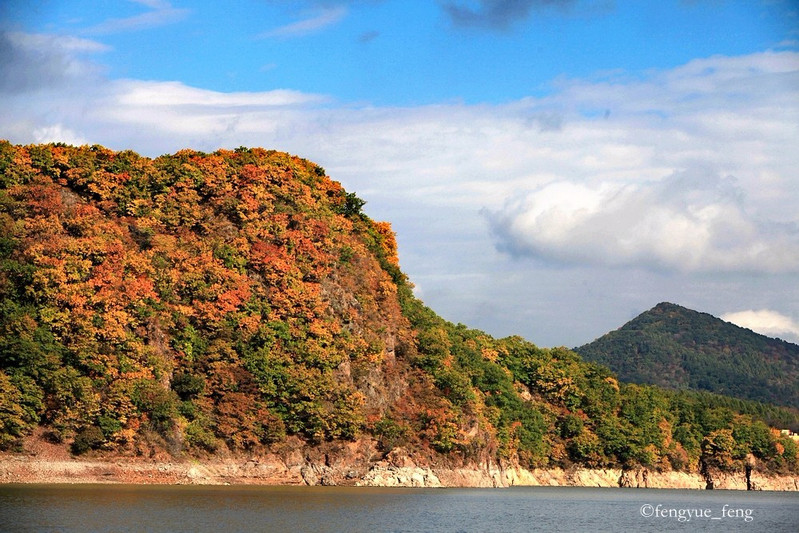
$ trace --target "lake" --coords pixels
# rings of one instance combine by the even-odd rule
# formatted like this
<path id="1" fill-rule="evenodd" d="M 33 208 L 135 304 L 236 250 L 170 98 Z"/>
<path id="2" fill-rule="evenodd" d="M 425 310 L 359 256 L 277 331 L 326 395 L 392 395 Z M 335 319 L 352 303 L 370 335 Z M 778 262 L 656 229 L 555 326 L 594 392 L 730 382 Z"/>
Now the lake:
<path id="1" fill-rule="evenodd" d="M 523 487 L 504 489 L 420 489 L 323 487 L 196 486 L 69 485 L 0 485 L 0 532 L 63 532 L 126 531 L 223 532 L 243 531 L 318 532 L 459 532 L 495 531 L 510 532 L 551 531 L 799 531 L 799 493 L 557 487 Z"/>

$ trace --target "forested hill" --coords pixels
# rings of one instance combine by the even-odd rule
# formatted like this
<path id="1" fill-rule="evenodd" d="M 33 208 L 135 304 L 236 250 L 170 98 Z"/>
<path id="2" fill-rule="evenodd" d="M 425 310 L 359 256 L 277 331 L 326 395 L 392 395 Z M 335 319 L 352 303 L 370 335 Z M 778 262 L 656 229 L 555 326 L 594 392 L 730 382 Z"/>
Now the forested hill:
<path id="1" fill-rule="evenodd" d="M 603 336 L 591 343 L 575 349 L 586 359 L 607 365 L 624 381 L 651 384 L 672 388 L 708 391 L 740 398 L 795 407 L 799 407 L 799 345 L 767 337 L 704 313 L 697 312 L 671 303 L 661 303 L 618 329 Z"/>
<path id="2" fill-rule="evenodd" d="M 222 150 L 209 154 L 186 150 L 152 159 L 95 146 L 38 145 L 19 146 L 0 141 L 0 450 L 23 451 L 30 439 L 46 439 L 77 454 L 152 457 L 256 456 L 262 453 L 321 453 L 326 462 L 351 461 L 355 449 L 367 464 L 401 447 L 418 464 L 505 464 L 527 466 L 644 466 L 661 469 L 695 470 L 699 462 L 731 469 L 753 455 L 767 471 L 797 471 L 797 445 L 768 426 L 799 428 L 795 412 L 709 394 L 677 393 L 653 387 L 621 384 L 605 366 L 585 362 L 567 348 L 542 349 L 518 337 L 499 339 L 443 320 L 413 296 L 412 286 L 399 268 L 395 237 L 388 223 L 374 222 L 363 211 L 364 201 L 329 178 L 321 166 L 284 153 L 255 148 Z"/>

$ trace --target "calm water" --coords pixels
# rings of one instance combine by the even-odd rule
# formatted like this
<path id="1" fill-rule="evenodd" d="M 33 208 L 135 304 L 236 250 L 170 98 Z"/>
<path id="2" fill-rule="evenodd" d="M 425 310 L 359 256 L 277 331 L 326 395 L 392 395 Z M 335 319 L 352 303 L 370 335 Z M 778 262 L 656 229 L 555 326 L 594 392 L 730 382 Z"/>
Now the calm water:
<path id="1" fill-rule="evenodd" d="M 399 489 L 319 487 L 225 487 L 89 485 L 0 485 L 0 531 L 86 532 L 101 531 L 128 532 L 160 531 L 193 532 L 274 531 L 297 533 L 306 531 L 369 532 L 501 531 L 506 532 L 553 531 L 786 531 L 799 532 L 799 493 L 762 492 L 568 488 L 454 489 Z"/>

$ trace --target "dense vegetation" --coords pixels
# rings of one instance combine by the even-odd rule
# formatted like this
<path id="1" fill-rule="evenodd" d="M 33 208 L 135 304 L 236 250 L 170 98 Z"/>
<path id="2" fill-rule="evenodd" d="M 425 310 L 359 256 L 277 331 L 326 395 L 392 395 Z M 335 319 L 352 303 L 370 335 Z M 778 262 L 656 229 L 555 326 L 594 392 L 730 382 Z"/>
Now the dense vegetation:
<path id="1" fill-rule="evenodd" d="M 585 359 L 607 365 L 624 381 L 651 384 L 671 388 L 714 392 L 739 398 L 799 408 L 799 345 L 767 337 L 703 313 L 696 312 L 674 304 L 661 303 L 626 324 L 591 343 L 576 349 Z"/>
<path id="2" fill-rule="evenodd" d="M 797 425 L 796 412 L 710 394 L 674 392 L 651 386 L 619 383 L 611 371 L 566 349 L 542 349 L 518 337 L 499 339 L 443 320 L 413 296 L 411 284 L 399 269 L 394 236 L 388 224 L 371 221 L 362 211 L 364 202 L 329 178 L 320 166 L 280 152 L 243 148 L 206 154 L 187 150 L 153 159 L 103 148 L 56 145 L 16 146 L 2 141 L 0 151 L 0 448 L 13 449 L 38 428 L 49 439 L 69 445 L 74 453 L 154 454 L 261 453 L 295 439 L 312 446 L 325 442 L 373 439 L 384 454 L 400 446 L 438 461 L 465 463 L 492 460 L 532 467 L 573 465 L 696 469 L 700 463 L 734 469 L 752 456 L 771 471 L 797 471 L 797 445 L 768 426 Z"/>

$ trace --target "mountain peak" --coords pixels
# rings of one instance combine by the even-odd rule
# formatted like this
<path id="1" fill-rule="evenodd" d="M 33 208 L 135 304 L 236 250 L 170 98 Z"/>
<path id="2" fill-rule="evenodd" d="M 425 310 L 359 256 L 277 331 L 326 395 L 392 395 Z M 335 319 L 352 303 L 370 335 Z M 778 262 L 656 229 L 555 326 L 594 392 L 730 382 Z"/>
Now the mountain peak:
<path id="1" fill-rule="evenodd" d="M 739 398 L 799 407 L 799 346 L 777 339 L 773 339 L 724 321 L 711 315 L 668 302 L 662 302 L 617 329 L 590 343 L 575 349 L 586 359 L 604 364 L 619 374 L 620 379 L 633 382 L 652 384 L 671 388 L 701 390 L 731 395 Z"/>

